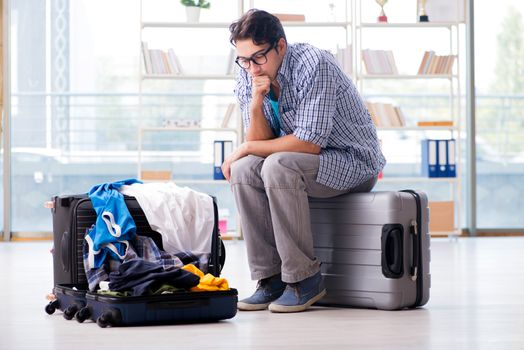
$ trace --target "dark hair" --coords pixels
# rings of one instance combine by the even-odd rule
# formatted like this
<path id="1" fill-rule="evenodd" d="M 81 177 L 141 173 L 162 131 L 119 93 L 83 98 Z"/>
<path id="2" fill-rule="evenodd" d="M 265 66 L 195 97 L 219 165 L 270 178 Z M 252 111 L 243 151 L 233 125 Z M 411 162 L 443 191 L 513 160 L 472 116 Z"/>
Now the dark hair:
<path id="1" fill-rule="evenodd" d="M 263 10 L 251 9 L 236 21 L 229 26 L 230 34 L 230 41 L 234 46 L 238 40 L 252 39 L 253 43 L 256 45 L 260 45 L 268 43 L 272 45 L 276 45 L 278 41 L 282 38 L 286 39 L 283 27 L 279 19 L 275 16 Z"/>

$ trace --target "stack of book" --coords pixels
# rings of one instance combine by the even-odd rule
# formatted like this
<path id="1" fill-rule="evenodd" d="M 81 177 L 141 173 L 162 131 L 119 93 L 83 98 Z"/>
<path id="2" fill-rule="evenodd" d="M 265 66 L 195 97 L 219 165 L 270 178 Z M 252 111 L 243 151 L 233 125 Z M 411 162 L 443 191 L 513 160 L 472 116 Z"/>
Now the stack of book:
<path id="1" fill-rule="evenodd" d="M 379 50 L 363 49 L 362 52 L 362 57 L 366 70 L 367 74 L 383 74 L 398 75 L 398 71 L 396 65 L 393 53 L 391 50 Z"/>
<path id="2" fill-rule="evenodd" d="M 146 74 L 155 74 L 174 75 L 183 74 L 182 68 L 178 58 L 172 48 L 168 49 L 167 52 L 159 49 L 149 49 L 147 42 L 142 42 L 142 52 Z"/>
<path id="3" fill-rule="evenodd" d="M 402 127 L 406 125 L 405 121 L 405 117 L 400 107 L 394 105 L 389 103 L 372 102 L 366 101 L 365 104 L 376 127 Z"/>
<path id="4" fill-rule="evenodd" d="M 417 75 L 448 75 L 452 74 L 453 64 L 454 64 L 455 56 L 453 55 L 441 55 L 443 56 L 436 55 L 434 51 L 426 51 L 423 56 Z"/>

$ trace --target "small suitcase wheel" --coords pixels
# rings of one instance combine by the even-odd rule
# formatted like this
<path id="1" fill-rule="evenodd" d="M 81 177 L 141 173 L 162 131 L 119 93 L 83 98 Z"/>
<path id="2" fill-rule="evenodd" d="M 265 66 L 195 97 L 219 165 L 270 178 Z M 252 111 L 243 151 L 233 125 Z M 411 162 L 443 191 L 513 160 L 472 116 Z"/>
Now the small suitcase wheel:
<path id="1" fill-rule="evenodd" d="M 59 301 L 55 300 L 46 305 L 45 310 L 46 313 L 50 315 L 53 314 L 58 306 L 58 302 Z"/>
<path id="2" fill-rule="evenodd" d="M 104 328 L 111 325 L 111 320 L 110 322 L 111 316 L 107 314 L 102 314 L 101 316 L 97 318 L 97 321 L 96 321 L 99 327 Z"/>
<path id="3" fill-rule="evenodd" d="M 83 307 L 77 312 L 75 316 L 76 320 L 80 323 L 82 323 L 86 320 L 91 316 L 91 313 L 88 307 Z"/>
<path id="4" fill-rule="evenodd" d="M 71 320 L 74 316 L 78 310 L 78 308 L 76 305 L 72 305 L 70 306 L 64 310 L 63 315 L 63 317 L 67 320 Z"/>

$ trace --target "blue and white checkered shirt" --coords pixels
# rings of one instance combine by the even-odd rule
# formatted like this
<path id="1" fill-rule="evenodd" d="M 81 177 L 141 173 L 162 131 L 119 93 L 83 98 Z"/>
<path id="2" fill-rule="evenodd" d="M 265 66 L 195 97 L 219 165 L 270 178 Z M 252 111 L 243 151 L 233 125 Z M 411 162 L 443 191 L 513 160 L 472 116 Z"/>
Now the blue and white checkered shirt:
<path id="1" fill-rule="evenodd" d="M 282 128 L 278 137 L 291 134 L 299 139 L 321 146 L 319 171 L 317 177 L 317 182 L 335 189 L 344 190 L 353 188 L 378 175 L 386 161 L 381 151 L 375 127 L 361 97 L 350 79 L 344 74 L 331 53 L 314 47 L 308 44 L 288 44 L 286 53 L 276 79 L 280 85 L 279 112 Z M 245 70 L 239 70 L 235 91 L 242 113 L 244 128 L 248 126 L 250 121 L 249 108 L 251 101 L 251 79 Z M 264 114 L 271 127 L 278 130 L 269 97 L 265 97 L 264 104 Z"/>

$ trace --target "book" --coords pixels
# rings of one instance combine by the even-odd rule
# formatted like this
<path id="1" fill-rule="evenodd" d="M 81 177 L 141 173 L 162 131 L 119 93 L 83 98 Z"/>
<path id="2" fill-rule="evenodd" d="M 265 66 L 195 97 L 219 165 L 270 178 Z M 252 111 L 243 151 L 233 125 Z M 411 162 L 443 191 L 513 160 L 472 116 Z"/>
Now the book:
<path id="1" fill-rule="evenodd" d="M 420 65 L 418 70 L 417 74 L 420 75 L 424 74 L 425 69 L 427 61 L 428 61 L 429 56 L 430 52 L 429 51 L 425 51 Z"/>
<path id="2" fill-rule="evenodd" d="M 273 13 L 273 15 L 279 19 L 282 22 L 288 21 L 289 22 L 305 22 L 305 15 L 301 14 L 291 14 L 277 13 Z"/>
<path id="3" fill-rule="evenodd" d="M 376 50 L 364 49 L 361 54 L 364 64 L 367 73 L 371 75 L 376 74 L 387 74 L 391 75 L 398 74 L 398 71 L 392 50 Z"/>
<path id="4" fill-rule="evenodd" d="M 142 52 L 144 64 L 144 66 L 146 74 L 152 74 L 152 65 L 150 53 L 149 51 L 147 42 L 142 42 Z"/>

